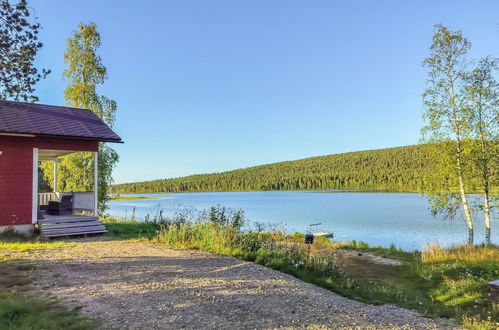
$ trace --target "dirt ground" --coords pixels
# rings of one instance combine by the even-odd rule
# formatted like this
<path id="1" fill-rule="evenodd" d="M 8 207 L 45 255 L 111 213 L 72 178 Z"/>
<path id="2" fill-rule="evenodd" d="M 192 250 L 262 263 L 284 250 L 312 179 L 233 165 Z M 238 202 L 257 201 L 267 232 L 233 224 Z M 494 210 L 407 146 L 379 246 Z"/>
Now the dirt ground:
<path id="1" fill-rule="evenodd" d="M 38 266 L 32 271 L 32 290 L 38 295 L 59 298 L 63 304 L 73 307 L 81 307 L 81 313 L 98 319 L 102 328 L 159 329 L 247 329 L 276 328 L 319 329 L 328 328 L 339 329 L 432 329 L 451 328 L 449 321 L 427 319 L 415 312 L 389 305 L 371 306 L 342 297 L 332 292 L 301 281 L 293 277 L 265 267 L 233 258 L 196 251 L 171 250 L 148 242 L 114 241 L 89 241 L 81 241 L 74 246 L 51 250 L 39 250 L 28 252 L 0 251 L 5 254 L 22 259 Z"/>

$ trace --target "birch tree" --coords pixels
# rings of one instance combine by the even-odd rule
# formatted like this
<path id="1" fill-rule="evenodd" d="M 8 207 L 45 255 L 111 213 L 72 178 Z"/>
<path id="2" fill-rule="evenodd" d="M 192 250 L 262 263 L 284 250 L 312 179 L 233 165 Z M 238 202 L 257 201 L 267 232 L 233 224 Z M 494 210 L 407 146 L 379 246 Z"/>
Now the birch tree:
<path id="1" fill-rule="evenodd" d="M 78 108 L 90 109 L 109 126 L 113 126 L 115 120 L 116 102 L 98 93 L 97 86 L 104 83 L 107 78 L 107 71 L 97 51 L 101 44 L 101 40 L 95 23 L 79 24 L 78 28 L 67 41 L 67 49 L 64 55 L 64 61 L 68 68 L 62 74 L 68 83 L 64 93 L 67 105 Z M 90 153 L 75 153 L 60 158 L 59 166 L 58 187 L 63 190 L 72 191 L 82 190 L 87 191 L 93 189 L 93 173 L 94 159 Z M 110 147 L 105 143 L 100 143 L 98 158 L 98 210 L 101 215 L 106 209 L 109 187 L 112 182 L 112 171 L 118 161 L 119 157 L 115 150 Z M 52 182 L 52 165 L 49 161 L 44 167 L 44 171 L 50 182 Z"/>
<path id="2" fill-rule="evenodd" d="M 468 244 L 473 244 L 473 226 L 472 215 L 467 195 L 466 178 L 466 167 L 467 139 L 469 131 L 469 109 L 466 105 L 463 90 L 464 57 L 470 48 L 470 44 L 460 31 L 451 31 L 442 25 L 436 25 L 435 28 L 429 57 L 424 60 L 423 65 L 428 68 L 427 81 L 427 88 L 423 95 L 425 111 L 423 116 L 427 124 L 422 130 L 423 140 L 433 145 L 435 151 L 433 155 L 441 166 L 428 176 L 425 191 L 431 201 L 430 206 L 434 213 L 443 213 L 452 217 L 456 214 L 458 207 L 462 206 L 465 220 L 468 230 Z M 457 186 L 457 192 L 453 190 L 455 182 Z"/>
<path id="3" fill-rule="evenodd" d="M 491 212 L 497 201 L 497 196 L 491 196 L 491 192 L 497 184 L 498 178 L 498 164 L 499 156 L 498 152 L 499 124 L 499 85 L 494 77 L 494 73 L 497 69 L 497 60 L 490 57 L 479 60 L 477 67 L 465 75 L 465 91 L 471 116 L 470 121 L 471 137 L 471 145 L 472 149 L 470 155 L 474 165 L 475 175 L 478 180 L 477 191 L 481 191 L 482 197 L 479 209 L 483 212 L 485 225 L 485 244 L 491 244 Z"/>

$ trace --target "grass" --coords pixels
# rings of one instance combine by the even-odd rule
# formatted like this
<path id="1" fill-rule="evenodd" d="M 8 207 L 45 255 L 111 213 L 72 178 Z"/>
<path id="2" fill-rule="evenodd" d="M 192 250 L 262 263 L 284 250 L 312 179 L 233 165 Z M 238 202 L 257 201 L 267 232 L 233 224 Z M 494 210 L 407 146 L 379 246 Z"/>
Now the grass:
<path id="1" fill-rule="evenodd" d="M 393 245 L 387 248 L 374 245 L 369 245 L 365 242 L 353 240 L 349 242 L 331 243 L 333 248 L 338 248 L 357 251 L 367 252 L 380 257 L 385 258 L 394 259 L 402 261 L 409 262 L 413 261 L 414 259 L 415 252 L 408 252 L 401 249 Z"/>
<path id="2" fill-rule="evenodd" d="M 452 318 L 471 329 L 496 329 L 499 325 L 499 307 L 491 301 L 486 283 L 499 277 L 499 247 L 495 246 L 455 247 L 447 250 L 436 246 L 432 247 L 427 251 L 408 253 L 395 248 L 371 247 L 362 242 L 340 243 L 332 243 L 325 239 L 319 239 L 312 246 L 309 255 L 301 234 L 287 235 L 278 232 L 270 233 L 241 233 L 235 228 L 227 228 L 214 223 L 203 221 L 170 226 L 161 230 L 156 240 L 172 248 L 187 249 L 198 249 L 236 257 L 261 264 L 284 272 L 306 281 L 336 292 L 346 297 L 372 304 L 384 304 L 388 303 L 416 310 L 428 316 Z M 340 252 L 354 249 L 405 261 L 403 265 L 397 266 L 370 263 Z"/>
<path id="3" fill-rule="evenodd" d="M 30 288 L 26 286 L 32 282 L 30 272 L 36 270 L 37 266 L 19 259 L 15 259 L 3 253 L 0 253 L 0 329 L 24 329 L 29 330 L 40 329 L 64 329 L 79 330 L 94 329 L 96 325 L 95 321 L 79 315 L 79 309 L 69 309 L 61 305 L 56 300 L 39 299 L 22 294 Z M 23 252 L 40 249 L 53 249 L 66 247 L 75 244 L 58 241 L 43 241 L 37 238 L 31 238 L 20 235 L 11 230 L 0 233 L 0 251 L 16 251 Z"/>
<path id="4" fill-rule="evenodd" d="M 421 254 L 421 258 L 422 262 L 427 263 L 457 262 L 482 263 L 495 262 L 499 262 L 499 252 L 497 246 L 472 246 L 468 245 L 458 246 L 447 250 L 443 249 L 437 245 L 430 245 L 426 251 Z"/>
<path id="5" fill-rule="evenodd" d="M 78 309 L 69 309 L 60 305 L 56 300 L 39 299 L 22 294 L 29 289 L 28 285 L 32 282 L 30 273 L 38 268 L 35 264 L 27 263 L 23 260 L 15 259 L 0 253 L 0 329 L 67 329 L 82 330 L 95 328 L 96 324 L 93 320 L 80 316 Z M 29 251 L 35 249 L 50 249 L 64 247 L 72 244 L 61 242 L 42 242 L 9 233 L 3 233 L 0 237 L 0 250 L 15 251 Z"/>
<path id="6" fill-rule="evenodd" d="M 61 241 L 45 242 L 35 242 L 37 241 L 29 242 L 6 242 L 0 241 L 0 250 L 7 250 L 23 252 L 40 249 L 55 249 L 70 246 L 75 244 Z"/>
<path id="7" fill-rule="evenodd" d="M 0 250 L 6 250 L 24 252 L 32 250 L 43 249 L 56 249 L 60 248 L 74 245 L 74 243 L 70 243 L 61 241 L 45 241 L 41 239 L 37 236 L 31 237 L 24 236 L 19 234 L 12 230 L 8 230 L 0 233 Z M 4 260 L 9 258 L 0 253 L 0 261 Z"/>
<path id="8" fill-rule="evenodd" d="M 42 300 L 23 296 L 18 294 L 6 293 L 0 291 L 0 329 L 31 329 L 62 329 L 75 330 L 94 329 L 96 324 L 92 321 L 79 315 L 78 309 L 71 310 L 61 306 L 56 301 L 48 300 Z"/>
<path id="9" fill-rule="evenodd" d="M 116 237 L 122 239 L 151 239 L 156 236 L 160 229 L 160 225 L 156 223 L 152 222 L 141 222 L 129 220 L 125 221 L 114 218 L 108 217 L 106 218 L 102 218 L 101 220 L 105 225 L 108 232 L 106 235 Z"/>

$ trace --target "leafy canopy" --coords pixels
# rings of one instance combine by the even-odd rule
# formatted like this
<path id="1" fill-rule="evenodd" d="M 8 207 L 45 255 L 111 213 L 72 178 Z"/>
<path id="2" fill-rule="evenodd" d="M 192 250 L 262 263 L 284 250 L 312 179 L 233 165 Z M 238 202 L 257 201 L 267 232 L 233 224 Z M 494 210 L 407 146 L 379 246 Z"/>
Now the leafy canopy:
<path id="1" fill-rule="evenodd" d="M 97 86 L 104 83 L 107 78 L 107 71 L 97 51 L 101 44 L 101 40 L 95 23 L 79 24 L 77 29 L 67 41 L 67 49 L 64 55 L 64 61 L 67 67 L 63 74 L 68 83 L 65 93 L 65 100 L 68 105 L 79 108 L 90 109 L 108 125 L 112 127 L 115 121 L 115 115 L 117 108 L 116 102 L 98 93 Z M 60 158 L 58 182 L 58 191 L 93 191 L 93 177 L 94 159 L 92 153 L 75 153 Z M 119 157 L 117 153 L 105 143 L 101 143 L 99 147 L 98 160 L 98 209 L 101 214 L 106 210 L 106 202 L 108 198 L 108 188 L 112 181 L 112 171 L 118 161 Z M 45 175 L 49 182 L 53 182 L 53 163 L 44 164 Z"/>
<path id="2" fill-rule="evenodd" d="M 50 70 L 42 69 L 41 73 L 34 65 L 34 61 L 38 51 L 44 45 L 38 39 L 38 34 L 41 27 L 36 21 L 36 19 L 30 20 L 31 15 L 25 0 L 21 0 L 16 4 L 12 4 L 7 0 L 0 0 L 0 99 L 29 102 L 34 102 L 38 101 L 38 97 L 34 95 L 35 89 L 35 85 L 49 74 Z"/>

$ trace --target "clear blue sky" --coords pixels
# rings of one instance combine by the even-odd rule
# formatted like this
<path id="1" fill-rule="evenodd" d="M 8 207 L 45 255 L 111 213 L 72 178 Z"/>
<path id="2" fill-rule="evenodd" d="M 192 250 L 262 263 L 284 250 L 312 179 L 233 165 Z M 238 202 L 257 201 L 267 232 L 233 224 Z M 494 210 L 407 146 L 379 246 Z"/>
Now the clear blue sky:
<path id="1" fill-rule="evenodd" d="M 66 40 L 79 22 L 95 21 L 101 34 L 102 46 L 99 52 L 109 72 L 109 79 L 98 91 L 118 102 L 116 130 L 125 141 L 125 145 L 114 145 L 122 158 L 113 175 L 117 183 L 226 170 L 267 163 L 335 153 L 413 144 L 418 142 L 422 111 L 421 96 L 426 74 L 420 63 L 428 53 L 434 23 L 442 23 L 452 29 L 461 29 L 472 42 L 471 58 L 499 53 L 499 1 L 292 1 L 288 0 L 234 1 L 185 0 L 169 1 L 104 1 L 30 0 L 30 4 L 35 10 L 43 29 L 40 36 L 44 44 L 36 65 L 52 69 L 52 74 L 38 85 L 37 92 L 41 103 L 60 105 L 64 103 L 63 58 Z"/>

